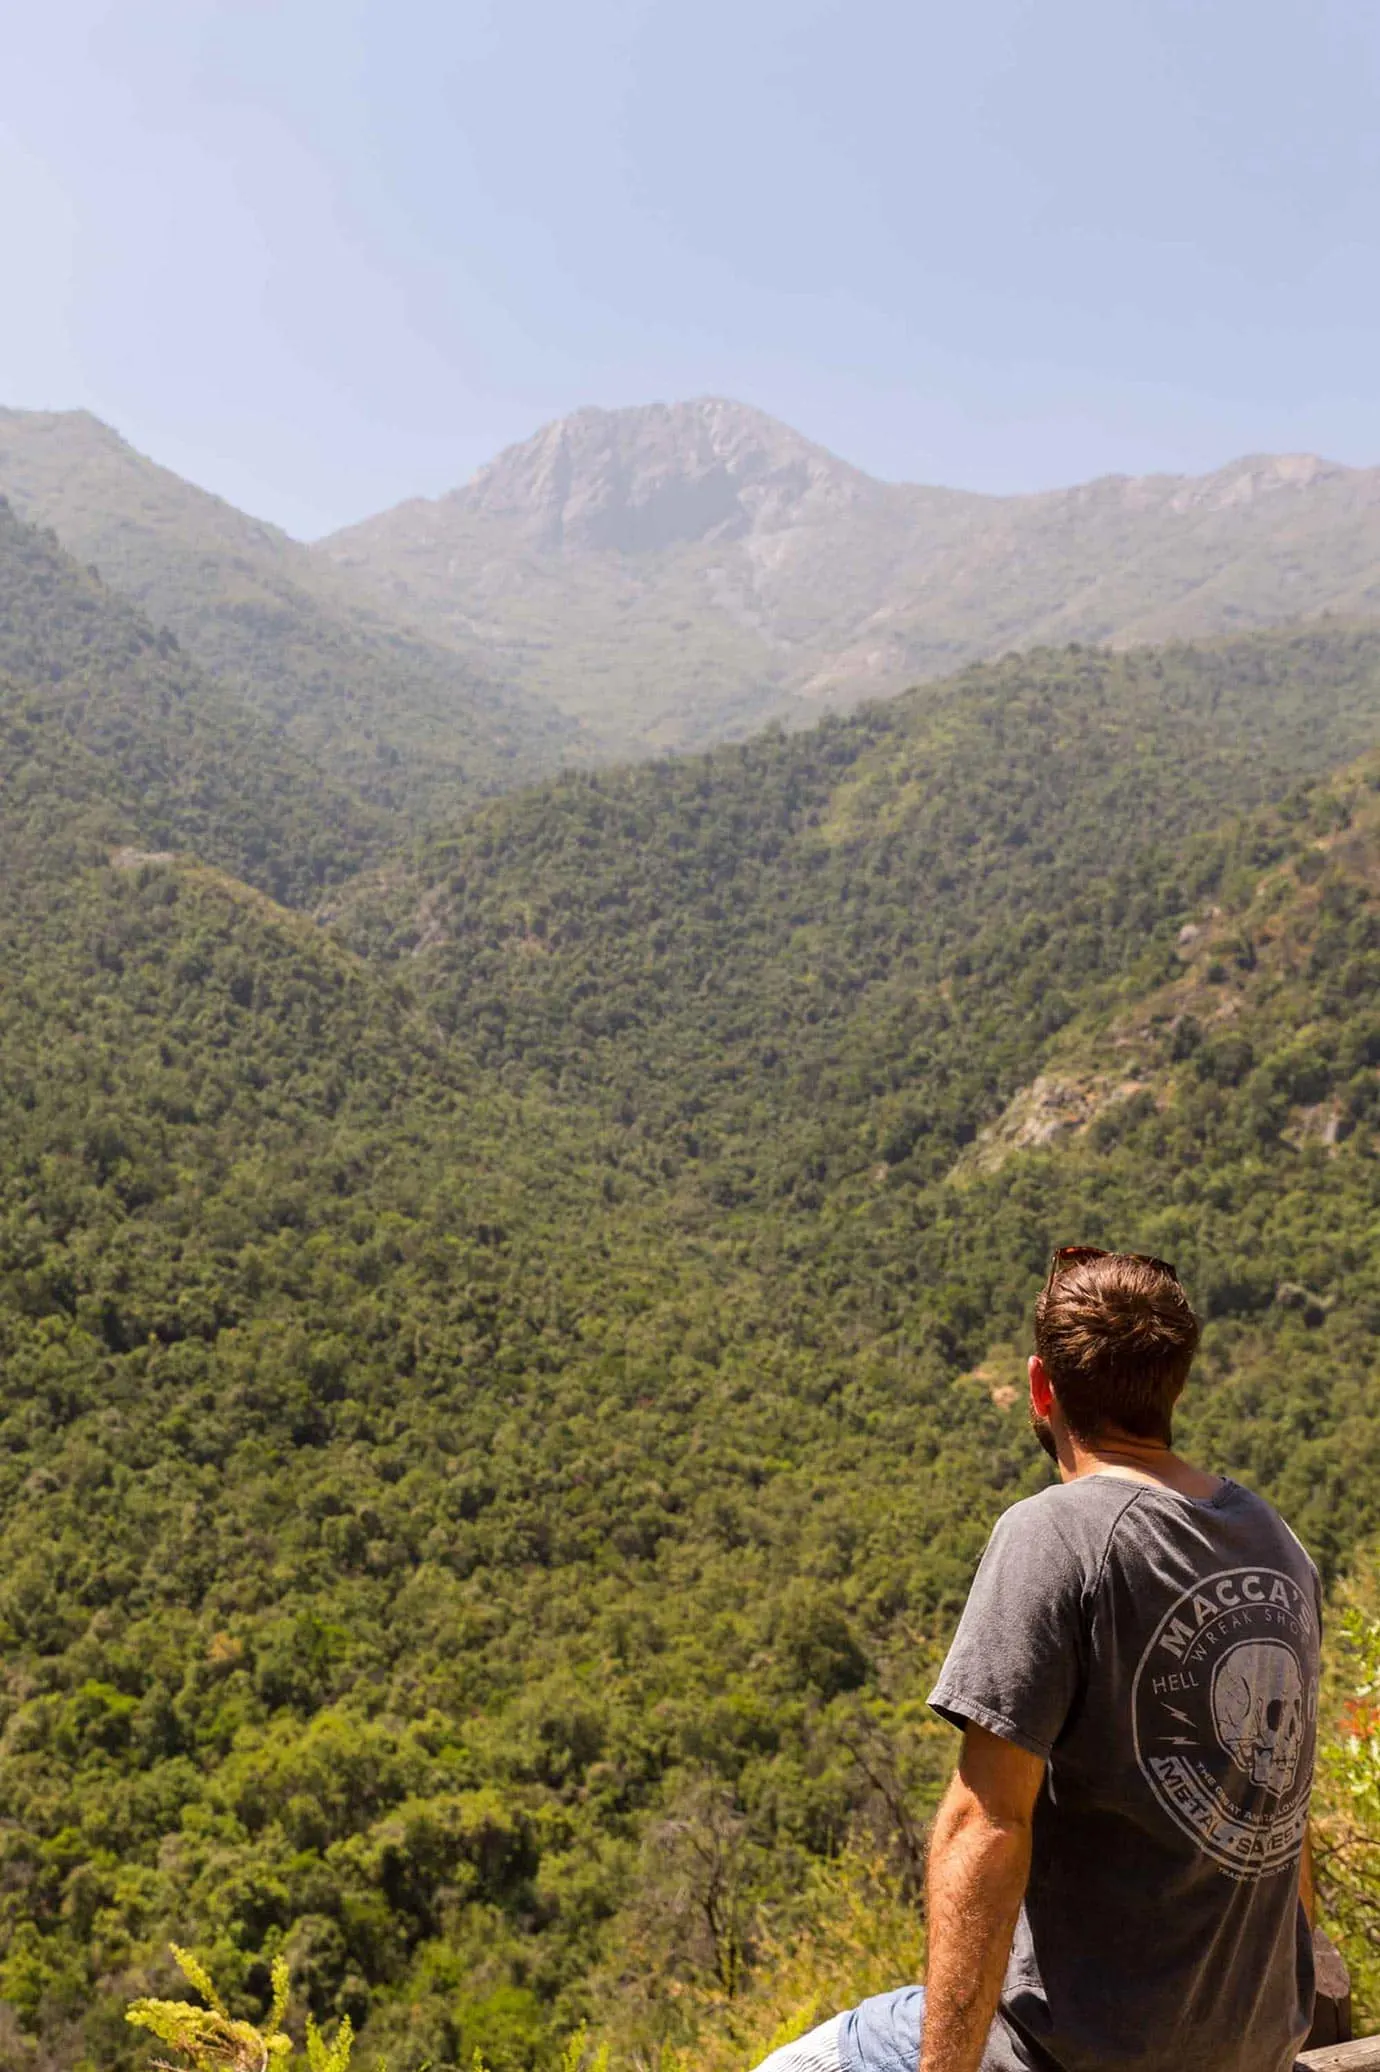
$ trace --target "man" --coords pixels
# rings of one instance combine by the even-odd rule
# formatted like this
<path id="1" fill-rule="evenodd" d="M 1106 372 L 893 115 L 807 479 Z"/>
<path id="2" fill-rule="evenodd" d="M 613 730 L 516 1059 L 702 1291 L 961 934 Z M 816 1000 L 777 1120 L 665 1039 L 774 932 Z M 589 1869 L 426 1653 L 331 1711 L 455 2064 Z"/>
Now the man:
<path id="1" fill-rule="evenodd" d="M 1032 2072 L 1288 2072 L 1309 2029 L 1313 1995 L 1307 1819 L 1317 1708 L 1320 1589 L 1315 1567 L 1273 1508 L 1232 1481 L 1195 1469 L 1171 1450 L 1171 1416 L 1197 1348 L 1198 1324 L 1173 1268 L 1155 1259 L 1071 1246 L 1057 1253 L 1036 1309 L 1029 1406 L 1036 1435 L 1057 1466 L 1061 1482 L 1007 1511 L 992 1535 L 931 1703 L 963 1733 L 962 1757 L 936 1819 L 930 1853 L 928 1982 L 868 2001 L 767 2060 L 763 2072 Z"/>

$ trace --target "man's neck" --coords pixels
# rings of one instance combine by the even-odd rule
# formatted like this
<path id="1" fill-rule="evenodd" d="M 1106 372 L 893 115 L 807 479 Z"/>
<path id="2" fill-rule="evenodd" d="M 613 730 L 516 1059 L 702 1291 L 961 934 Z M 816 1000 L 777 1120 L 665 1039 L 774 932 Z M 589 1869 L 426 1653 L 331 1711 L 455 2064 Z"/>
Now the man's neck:
<path id="1" fill-rule="evenodd" d="M 1060 1480 L 1068 1483 L 1094 1474 L 1166 1488 L 1192 1498 L 1209 1499 L 1222 1487 L 1222 1479 L 1193 1466 L 1163 1443 L 1123 1433 L 1111 1433 L 1089 1444 L 1066 1434 L 1066 1446 L 1061 1449 L 1059 1463 Z"/>

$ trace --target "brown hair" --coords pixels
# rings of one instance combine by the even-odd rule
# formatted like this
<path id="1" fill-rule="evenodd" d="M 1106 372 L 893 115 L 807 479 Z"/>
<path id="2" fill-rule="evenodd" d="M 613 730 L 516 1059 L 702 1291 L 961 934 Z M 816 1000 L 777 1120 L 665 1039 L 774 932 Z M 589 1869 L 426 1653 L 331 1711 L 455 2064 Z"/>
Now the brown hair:
<path id="1" fill-rule="evenodd" d="M 1162 1261 L 1131 1254 L 1100 1253 L 1090 1248 L 1070 1247 L 1058 1253 L 1035 1310 L 1035 1344 L 1073 1436 L 1087 1443 L 1109 1426 L 1140 1437 L 1170 1442 L 1172 1411 L 1186 1381 L 1199 1339 L 1199 1323 L 1173 1270 Z"/>

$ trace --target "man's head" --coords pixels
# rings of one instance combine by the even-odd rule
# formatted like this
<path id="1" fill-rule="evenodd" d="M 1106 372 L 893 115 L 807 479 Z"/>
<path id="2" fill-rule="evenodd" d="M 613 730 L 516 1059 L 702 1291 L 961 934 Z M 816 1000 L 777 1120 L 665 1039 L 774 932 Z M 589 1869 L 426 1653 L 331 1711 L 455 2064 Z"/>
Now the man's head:
<path id="1" fill-rule="evenodd" d="M 1065 1247 L 1056 1253 L 1035 1311 L 1036 1358 L 1032 1363 L 1032 1423 L 1044 1449 L 1057 1458 L 1057 1442 L 1051 1412 L 1056 1407 L 1071 1437 L 1087 1446 L 1113 1435 L 1169 1445 L 1173 1410 L 1186 1380 L 1199 1338 L 1199 1324 L 1172 1266 L 1144 1255 L 1104 1252 L 1092 1247 Z"/>

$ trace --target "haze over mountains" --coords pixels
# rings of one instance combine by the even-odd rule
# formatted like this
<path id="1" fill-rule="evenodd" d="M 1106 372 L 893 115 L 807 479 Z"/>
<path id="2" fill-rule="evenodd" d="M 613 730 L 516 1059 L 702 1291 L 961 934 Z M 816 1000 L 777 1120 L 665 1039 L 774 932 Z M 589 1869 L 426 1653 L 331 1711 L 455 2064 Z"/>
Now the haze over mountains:
<path id="1" fill-rule="evenodd" d="M 576 413 L 504 453 L 451 495 L 408 502 L 306 547 L 152 465 L 85 413 L 0 412 L 0 491 L 180 639 L 206 667 L 241 684 L 260 711 L 367 795 L 444 813 L 448 801 L 517 783 L 572 759 L 626 757 L 744 737 L 772 719 L 795 724 L 1016 648 L 1073 642 L 1120 645 L 1227 634 L 1320 614 L 1380 614 L 1380 473 L 1300 456 L 1244 458 L 1206 477 L 1114 477 L 1042 495 L 1002 497 L 876 481 L 758 410 L 716 400 Z"/>
<path id="2" fill-rule="evenodd" d="M 437 638 L 481 645 L 515 680 L 551 699 L 619 749 L 699 744 L 881 695 L 1009 649 L 1072 641 L 1123 644 L 1235 632 L 1325 610 L 1360 615 L 1380 610 L 1380 471 L 1347 469 L 1306 456 L 1243 459 L 1207 477 L 1110 478 L 1065 491 L 1006 498 L 875 481 L 757 410 L 713 399 L 664 407 L 579 412 L 507 452 L 451 496 L 413 502 L 326 539 L 320 551 L 369 579 Z"/>

